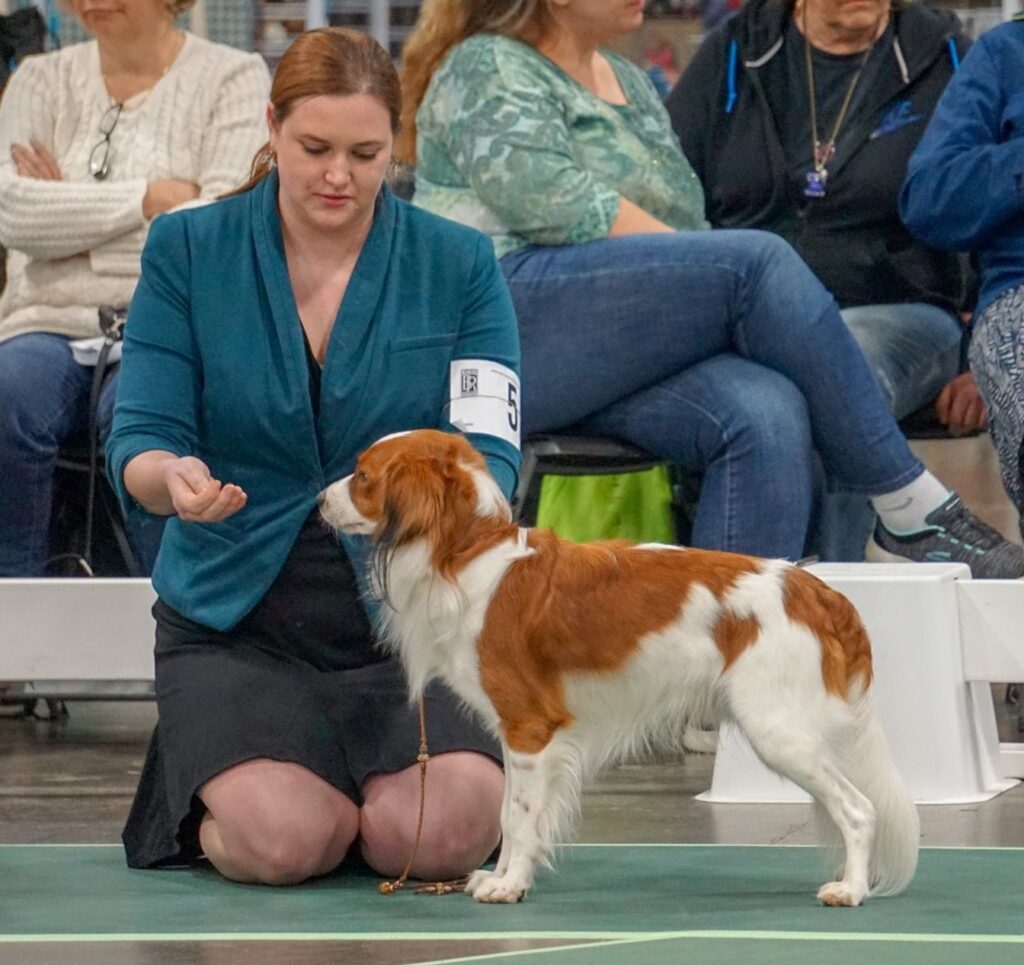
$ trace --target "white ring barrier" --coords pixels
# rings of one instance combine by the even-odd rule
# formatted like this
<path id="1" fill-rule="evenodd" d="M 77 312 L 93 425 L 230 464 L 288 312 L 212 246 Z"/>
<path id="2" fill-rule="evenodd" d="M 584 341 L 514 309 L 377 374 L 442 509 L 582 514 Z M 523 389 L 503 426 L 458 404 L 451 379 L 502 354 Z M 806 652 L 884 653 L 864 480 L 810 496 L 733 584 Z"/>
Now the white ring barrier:
<path id="1" fill-rule="evenodd" d="M 873 642 L 875 703 L 898 767 L 917 803 L 949 804 L 984 801 L 1015 785 L 1024 774 L 1024 744 L 999 744 L 990 682 L 1024 681 L 1024 581 L 972 581 L 964 564 L 817 564 L 809 570 L 848 597 L 858 609 Z M 726 725 L 720 735 L 711 789 L 698 799 L 713 802 L 805 802 L 811 800 L 802 790 L 766 769 L 737 729 Z"/>

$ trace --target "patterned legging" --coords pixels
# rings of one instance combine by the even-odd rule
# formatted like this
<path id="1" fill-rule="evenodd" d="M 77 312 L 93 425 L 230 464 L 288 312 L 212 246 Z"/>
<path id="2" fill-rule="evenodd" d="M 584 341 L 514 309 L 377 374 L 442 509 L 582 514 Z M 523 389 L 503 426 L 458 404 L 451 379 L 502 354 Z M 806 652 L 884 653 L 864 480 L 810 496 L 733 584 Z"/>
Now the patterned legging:
<path id="1" fill-rule="evenodd" d="M 986 308 L 975 322 L 970 349 L 971 367 L 989 411 L 991 433 L 997 450 L 1003 482 L 1008 495 L 1018 510 L 1024 510 L 1024 390 L 1024 284 L 1007 292 Z"/>

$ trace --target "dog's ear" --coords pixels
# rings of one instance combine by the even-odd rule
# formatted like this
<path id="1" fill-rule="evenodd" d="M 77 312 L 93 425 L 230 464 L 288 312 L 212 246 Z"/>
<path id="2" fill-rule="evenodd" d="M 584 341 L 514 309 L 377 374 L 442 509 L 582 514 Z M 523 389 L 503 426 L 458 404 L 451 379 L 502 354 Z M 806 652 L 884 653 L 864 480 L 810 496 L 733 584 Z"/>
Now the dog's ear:
<path id="1" fill-rule="evenodd" d="M 375 535 L 375 541 L 381 549 L 393 549 L 435 530 L 442 519 L 445 499 L 443 472 L 435 459 L 397 459 L 388 467 L 384 488 L 382 514 Z"/>
<path id="2" fill-rule="evenodd" d="M 374 548 L 372 565 L 375 583 L 384 599 L 390 602 L 390 572 L 395 552 L 405 544 L 424 537 L 432 537 L 432 541 L 447 541 L 445 506 L 445 493 L 446 481 L 442 466 L 433 458 L 395 459 L 385 473 L 381 516 L 373 537 Z"/>
<path id="3" fill-rule="evenodd" d="M 510 505 L 492 475 L 484 457 L 462 434 L 449 434 L 447 438 L 447 446 L 443 461 L 444 471 L 449 480 L 447 489 L 448 511 L 453 513 L 468 512 L 482 518 L 493 518 L 507 522 L 513 520 Z"/>

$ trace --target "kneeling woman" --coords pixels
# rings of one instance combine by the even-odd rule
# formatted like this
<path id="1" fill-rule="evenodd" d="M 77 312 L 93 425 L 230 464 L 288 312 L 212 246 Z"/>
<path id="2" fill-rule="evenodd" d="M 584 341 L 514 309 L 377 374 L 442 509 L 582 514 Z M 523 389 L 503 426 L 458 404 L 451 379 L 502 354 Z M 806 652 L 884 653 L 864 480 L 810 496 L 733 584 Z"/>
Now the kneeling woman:
<path id="1" fill-rule="evenodd" d="M 516 419 L 506 408 L 517 395 L 518 341 L 511 302 L 488 237 L 400 202 L 383 186 L 399 116 L 399 82 L 390 58 L 375 42 L 356 32 L 324 28 L 301 36 L 281 59 L 271 90 L 269 145 L 257 156 L 251 181 L 235 195 L 207 207 L 162 217 L 153 225 L 126 331 L 122 382 L 108 452 L 110 471 L 127 510 L 170 516 L 154 572 L 158 722 L 124 838 L 131 867 L 186 864 L 204 854 L 225 877 L 244 882 L 291 883 L 335 869 L 357 839 L 365 860 L 384 875 L 397 875 L 411 851 L 418 814 L 418 717 L 408 705 L 401 669 L 377 649 L 357 581 L 359 546 L 342 548 L 318 519 L 315 500 L 325 485 L 350 473 L 360 450 L 388 432 L 462 422 L 469 403 L 478 431 L 470 436 L 507 494 L 514 488 L 519 460 Z M 441 878 L 462 874 L 480 865 L 497 843 L 502 785 L 498 746 L 442 690 L 433 690 L 425 703 L 433 769 L 415 877 Z M 471 404 L 460 397 L 461 387 L 489 381 Z"/>

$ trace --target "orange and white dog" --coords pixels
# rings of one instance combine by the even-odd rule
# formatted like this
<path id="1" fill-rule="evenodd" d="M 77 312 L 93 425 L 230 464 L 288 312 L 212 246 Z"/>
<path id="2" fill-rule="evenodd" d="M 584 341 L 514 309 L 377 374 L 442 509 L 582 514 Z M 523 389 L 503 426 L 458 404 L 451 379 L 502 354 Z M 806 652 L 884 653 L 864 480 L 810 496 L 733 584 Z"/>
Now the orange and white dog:
<path id="1" fill-rule="evenodd" d="M 476 450 L 462 437 L 428 429 L 383 438 L 360 455 L 355 473 L 324 490 L 320 506 L 326 522 L 340 532 L 369 535 L 375 543 L 373 577 L 380 600 L 386 640 L 403 661 L 414 700 L 432 678 L 440 678 L 490 725 L 503 746 L 506 773 L 501 850 L 495 870 L 475 872 L 466 890 L 482 902 L 515 902 L 523 897 L 577 812 L 581 783 L 599 765 L 678 738 L 689 721 L 731 720 L 742 730 L 764 762 L 814 796 L 832 845 L 846 848 L 838 879 L 822 885 L 817 896 L 824 904 L 857 906 L 869 895 L 899 894 L 914 876 L 918 849 L 918 820 L 871 708 L 872 661 L 869 639 L 850 601 L 806 571 L 787 563 L 725 553 L 613 542 L 577 545 L 546 531 L 521 529 L 512 523 L 509 505 Z"/>

